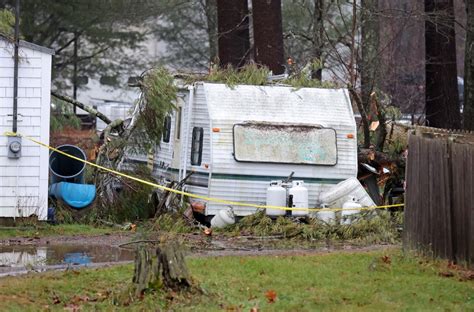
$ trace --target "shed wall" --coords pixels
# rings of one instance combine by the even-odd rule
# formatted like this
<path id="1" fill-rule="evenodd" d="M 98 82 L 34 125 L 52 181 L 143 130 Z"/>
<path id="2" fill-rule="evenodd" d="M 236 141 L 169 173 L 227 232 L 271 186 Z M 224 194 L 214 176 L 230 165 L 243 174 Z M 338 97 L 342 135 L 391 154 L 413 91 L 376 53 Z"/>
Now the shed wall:
<path id="1" fill-rule="evenodd" d="M 0 217 L 25 217 L 34 214 L 42 220 L 47 219 L 48 179 L 48 150 L 26 139 L 22 139 L 22 157 L 18 159 L 7 159 L 7 138 L 4 133 L 12 130 L 13 94 L 13 73 L 14 69 L 13 52 L 13 46 L 0 38 Z M 20 48 L 19 80 L 18 91 L 18 133 L 29 136 L 49 145 L 50 92 L 51 80 L 51 55 L 38 51 L 26 48 Z"/>

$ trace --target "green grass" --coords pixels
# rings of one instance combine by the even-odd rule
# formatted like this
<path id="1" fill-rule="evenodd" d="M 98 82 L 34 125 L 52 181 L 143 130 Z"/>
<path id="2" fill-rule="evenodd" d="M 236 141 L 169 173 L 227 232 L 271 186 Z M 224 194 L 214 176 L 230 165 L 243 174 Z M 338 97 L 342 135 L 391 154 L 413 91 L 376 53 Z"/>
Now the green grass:
<path id="1" fill-rule="evenodd" d="M 17 227 L 4 227 L 0 226 L 0 239 L 19 237 L 34 237 L 57 236 L 89 235 L 99 235 L 108 233 L 117 232 L 117 229 L 113 229 L 109 227 L 96 227 L 89 225 L 77 224 L 50 225 L 46 223 L 45 224 L 25 225 L 21 225 Z"/>
<path id="2" fill-rule="evenodd" d="M 182 311 L 247 311 L 256 306 L 260 311 L 381 310 L 442 310 L 465 311 L 474 309 L 474 282 L 460 279 L 460 272 L 455 271 L 453 277 L 444 277 L 439 273 L 449 270 L 444 262 L 434 262 L 403 255 L 398 250 L 390 249 L 385 251 L 359 252 L 354 253 L 342 252 L 305 256 L 282 256 L 195 258 L 188 260 L 190 271 L 196 283 L 204 290 L 204 294 L 150 293 L 140 300 L 130 300 L 125 287 L 131 283 L 133 269 L 132 265 L 96 270 L 83 270 L 76 272 L 58 272 L 0 279 L 0 310 L 18 311 L 47 309 L 62 310 L 66 307 L 82 306 L 83 310 L 155 310 L 160 309 Z M 276 294 L 276 302 L 270 303 L 266 295 L 270 290 Z"/>

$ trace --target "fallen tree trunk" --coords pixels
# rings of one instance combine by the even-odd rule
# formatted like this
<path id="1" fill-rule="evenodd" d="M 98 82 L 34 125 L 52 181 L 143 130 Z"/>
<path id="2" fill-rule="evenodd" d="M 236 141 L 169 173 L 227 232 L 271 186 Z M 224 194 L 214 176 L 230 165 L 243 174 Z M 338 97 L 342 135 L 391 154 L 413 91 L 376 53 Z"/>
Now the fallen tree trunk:
<path id="1" fill-rule="evenodd" d="M 55 92 L 51 92 L 51 95 L 61 100 L 69 103 L 85 111 L 94 116 L 95 116 L 103 121 L 107 124 L 109 124 L 113 121 L 106 116 L 100 112 L 95 109 L 76 100 L 68 96 L 62 95 Z"/>

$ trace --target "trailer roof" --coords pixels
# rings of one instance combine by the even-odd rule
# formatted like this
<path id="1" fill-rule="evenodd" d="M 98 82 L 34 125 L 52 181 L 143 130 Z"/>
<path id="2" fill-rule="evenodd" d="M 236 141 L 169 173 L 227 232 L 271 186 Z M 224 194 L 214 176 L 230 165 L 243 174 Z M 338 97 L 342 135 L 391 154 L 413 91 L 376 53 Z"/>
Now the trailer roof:
<path id="1" fill-rule="evenodd" d="M 346 89 L 297 88 L 281 86 L 263 86 L 241 85 L 230 87 L 224 84 L 208 83 L 203 83 L 210 116 L 212 120 L 278 122 L 305 124 L 318 124 L 325 127 L 356 126 L 349 96 Z"/>

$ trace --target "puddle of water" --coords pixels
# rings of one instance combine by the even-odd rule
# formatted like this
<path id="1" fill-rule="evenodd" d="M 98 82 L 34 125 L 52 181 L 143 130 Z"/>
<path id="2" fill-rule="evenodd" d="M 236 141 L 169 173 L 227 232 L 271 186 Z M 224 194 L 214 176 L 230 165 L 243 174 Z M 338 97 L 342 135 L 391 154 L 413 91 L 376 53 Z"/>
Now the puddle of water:
<path id="1" fill-rule="evenodd" d="M 128 261 L 135 259 L 133 250 L 101 245 L 86 246 L 68 245 L 52 245 L 50 246 L 0 246 L 0 267 L 7 268 L 33 267 L 53 265 L 86 265 L 98 263 L 104 263 Z"/>

